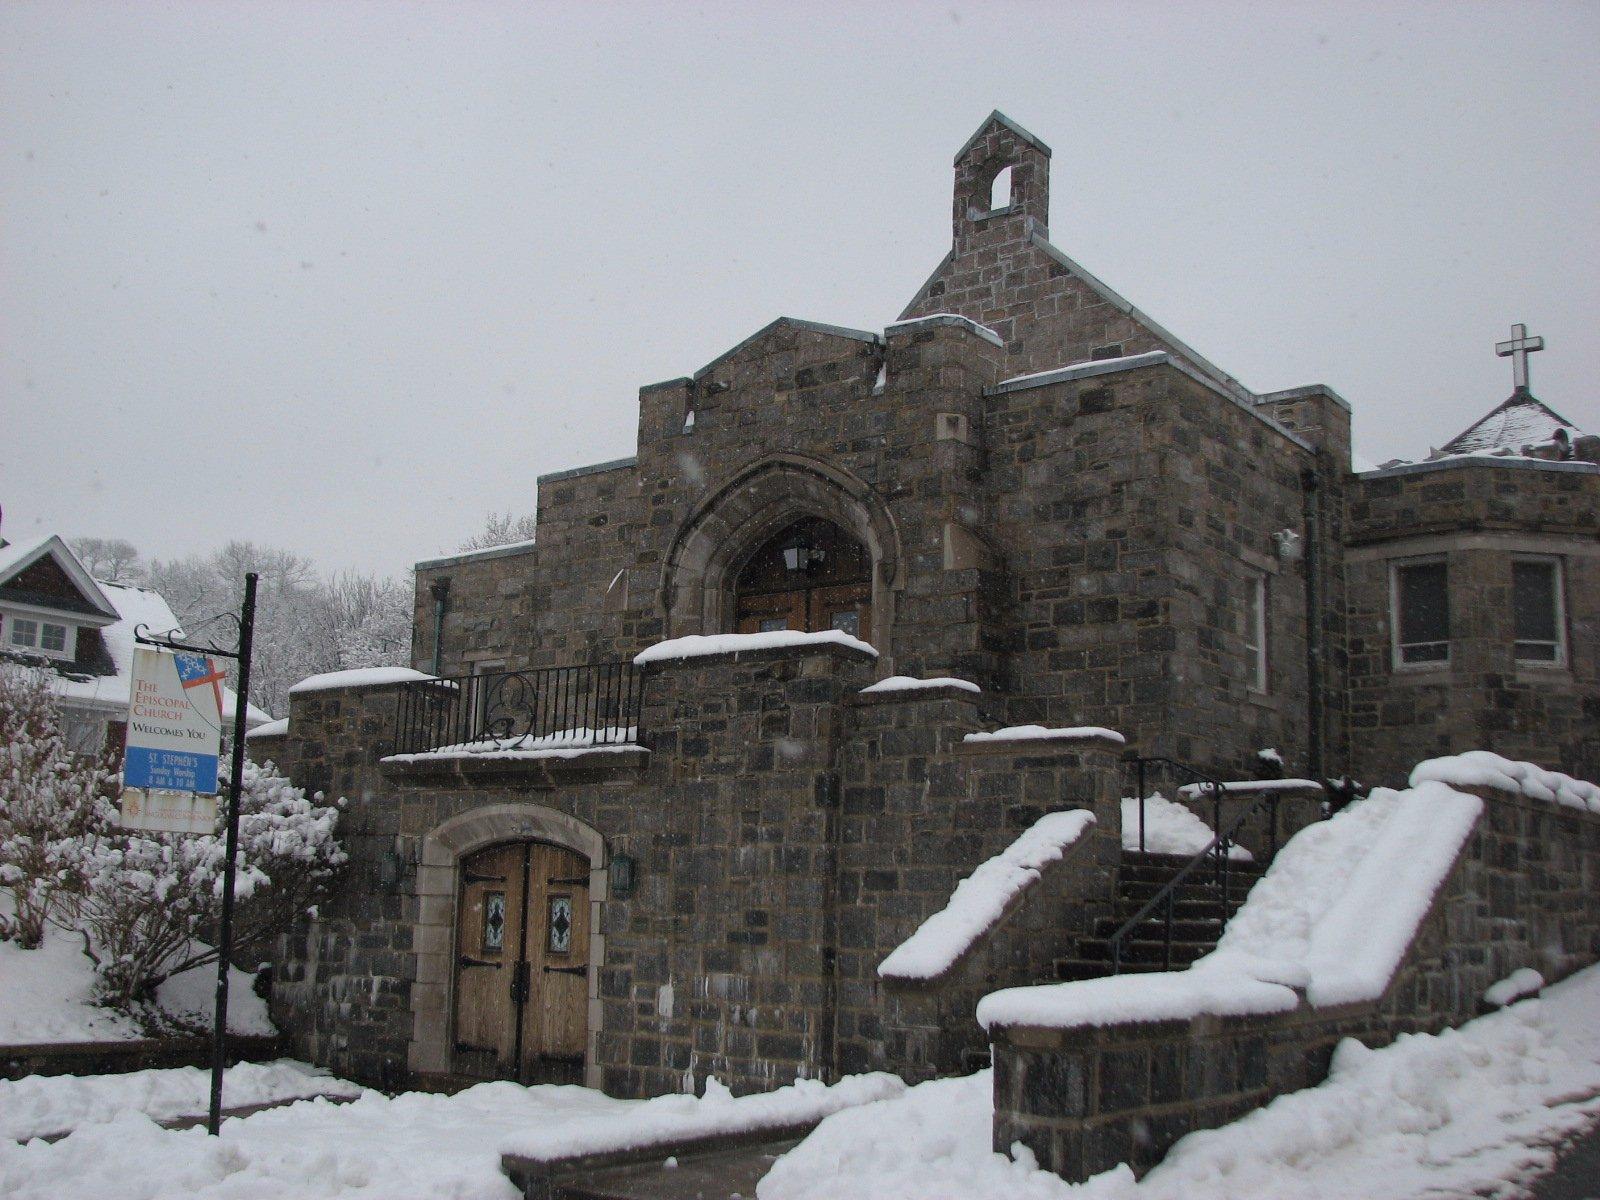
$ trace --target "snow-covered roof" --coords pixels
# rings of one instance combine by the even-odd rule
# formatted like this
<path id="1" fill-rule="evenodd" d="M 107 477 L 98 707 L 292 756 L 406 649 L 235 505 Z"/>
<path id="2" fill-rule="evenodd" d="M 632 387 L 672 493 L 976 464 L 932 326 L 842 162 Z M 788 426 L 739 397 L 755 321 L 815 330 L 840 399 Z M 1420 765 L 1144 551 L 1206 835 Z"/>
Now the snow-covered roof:
<path id="1" fill-rule="evenodd" d="M 55 689 L 64 701 L 86 707 L 116 710 L 124 709 L 129 701 L 136 627 L 143 625 L 149 633 L 181 633 L 177 619 L 162 595 L 151 589 L 97 580 L 99 588 L 118 615 L 118 619 L 99 632 L 114 667 L 112 674 L 75 678 L 60 676 Z M 252 704 L 247 708 L 246 727 L 254 727 L 272 720 L 271 714 Z M 230 722 L 234 719 L 236 696 L 232 689 L 223 687 L 223 718 Z"/>
<path id="2" fill-rule="evenodd" d="M 4 584 L 44 557 L 52 557 L 81 595 L 83 602 L 93 610 L 79 615 L 91 618 L 88 623 L 97 625 L 116 616 L 116 611 L 107 596 L 60 536 L 51 534 L 0 547 L 0 585 Z M 78 613 L 78 609 L 63 606 L 63 610 Z"/>
<path id="3" fill-rule="evenodd" d="M 1569 440 L 1583 434 L 1573 424 L 1525 390 L 1519 389 L 1508 399 L 1454 438 L 1444 444 L 1436 453 L 1441 456 L 1501 452 L 1515 453 L 1528 446 L 1549 444 L 1557 438 L 1558 431 L 1564 431 Z"/>

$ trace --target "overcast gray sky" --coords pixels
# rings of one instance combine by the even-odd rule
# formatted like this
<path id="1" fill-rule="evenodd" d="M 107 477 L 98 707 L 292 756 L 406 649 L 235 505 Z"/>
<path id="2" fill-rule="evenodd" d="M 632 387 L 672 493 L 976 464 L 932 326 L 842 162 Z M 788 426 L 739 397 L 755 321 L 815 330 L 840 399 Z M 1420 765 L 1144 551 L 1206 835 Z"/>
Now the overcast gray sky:
<path id="1" fill-rule="evenodd" d="M 325 569 L 395 570 L 454 546 L 493 510 L 531 510 L 537 474 L 633 452 L 637 386 L 692 371 L 779 314 L 877 330 L 894 318 L 947 248 L 951 156 L 992 108 L 1000 108 L 1054 147 L 1052 241 L 1200 351 L 1258 391 L 1324 381 L 1353 403 L 1358 450 L 1372 460 L 1426 453 L 1510 393 L 1510 369 L 1492 350 L 1518 320 L 1549 341 L 1531 365 L 1535 393 L 1587 431 L 1600 432 L 1600 238 L 1599 5 L 889 4 L 73 4 L 9 2 L 0 8 L 0 486 L 5 534 L 118 535 L 163 558 L 246 538 L 306 553 Z"/>

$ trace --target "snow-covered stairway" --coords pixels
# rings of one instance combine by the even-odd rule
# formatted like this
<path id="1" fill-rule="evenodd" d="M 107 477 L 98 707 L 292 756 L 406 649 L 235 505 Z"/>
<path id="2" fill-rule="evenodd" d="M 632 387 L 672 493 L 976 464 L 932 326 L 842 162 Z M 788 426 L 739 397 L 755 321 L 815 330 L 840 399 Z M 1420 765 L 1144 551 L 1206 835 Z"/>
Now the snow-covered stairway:
<path id="1" fill-rule="evenodd" d="M 1259 863 L 1235 859 L 1229 862 L 1226 900 L 1210 863 L 1186 877 L 1174 893 L 1171 938 L 1171 968 L 1180 970 L 1214 949 L 1227 919 L 1237 910 L 1266 869 Z M 1076 955 L 1056 961 L 1056 978 L 1065 981 L 1097 978 L 1112 974 L 1111 936 L 1153 898 L 1190 862 L 1190 856 L 1122 851 L 1119 890 L 1115 915 L 1098 920 L 1092 936 L 1076 939 Z M 1167 969 L 1166 927 L 1163 904 L 1149 914 L 1122 944 L 1122 972 L 1152 972 Z"/>

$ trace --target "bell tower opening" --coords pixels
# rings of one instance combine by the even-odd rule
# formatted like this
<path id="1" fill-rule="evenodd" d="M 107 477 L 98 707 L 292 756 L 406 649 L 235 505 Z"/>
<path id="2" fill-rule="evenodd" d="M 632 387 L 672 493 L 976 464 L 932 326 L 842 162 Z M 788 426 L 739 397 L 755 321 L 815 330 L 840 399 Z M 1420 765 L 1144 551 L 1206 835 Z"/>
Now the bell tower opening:
<path id="1" fill-rule="evenodd" d="M 836 629 L 863 639 L 871 637 L 872 562 L 866 547 L 835 524 L 822 518 L 808 517 L 793 522 L 759 545 L 737 572 L 735 584 L 735 630 L 740 633 L 763 632 L 788 629 L 809 632 Z"/>

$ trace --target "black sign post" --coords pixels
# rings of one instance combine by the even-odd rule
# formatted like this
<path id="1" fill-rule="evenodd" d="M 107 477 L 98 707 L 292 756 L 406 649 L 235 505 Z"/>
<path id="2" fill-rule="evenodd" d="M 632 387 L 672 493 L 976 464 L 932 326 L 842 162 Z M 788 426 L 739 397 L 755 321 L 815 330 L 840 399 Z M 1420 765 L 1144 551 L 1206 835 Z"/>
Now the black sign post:
<path id="1" fill-rule="evenodd" d="M 169 637 L 148 636 L 136 629 L 135 636 L 138 642 L 167 648 L 236 659 L 239 665 L 231 765 L 230 794 L 227 805 L 224 871 L 218 948 L 219 956 L 216 987 L 209 1111 L 207 1127 L 209 1135 L 217 1135 L 220 1129 L 223 1079 L 226 1062 L 226 1037 L 229 978 L 232 956 L 232 931 L 246 727 L 258 573 L 246 572 L 243 605 L 238 618 L 239 636 L 236 649 L 183 644 Z"/>

